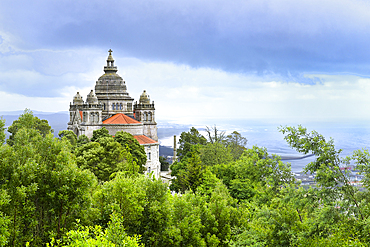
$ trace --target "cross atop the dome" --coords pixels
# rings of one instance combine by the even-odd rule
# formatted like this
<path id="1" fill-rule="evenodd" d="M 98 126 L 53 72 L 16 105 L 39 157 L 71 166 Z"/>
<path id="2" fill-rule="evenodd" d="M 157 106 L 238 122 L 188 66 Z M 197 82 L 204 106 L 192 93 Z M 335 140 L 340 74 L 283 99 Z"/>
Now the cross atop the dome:
<path id="1" fill-rule="evenodd" d="M 109 53 L 110 56 L 113 51 L 111 49 L 108 51 Z"/>

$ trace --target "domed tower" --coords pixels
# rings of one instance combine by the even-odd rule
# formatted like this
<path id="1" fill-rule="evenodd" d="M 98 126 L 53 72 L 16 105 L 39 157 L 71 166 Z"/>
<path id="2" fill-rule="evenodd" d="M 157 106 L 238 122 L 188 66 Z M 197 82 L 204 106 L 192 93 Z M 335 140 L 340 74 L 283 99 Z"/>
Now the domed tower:
<path id="1" fill-rule="evenodd" d="M 83 108 L 83 122 L 82 124 L 86 126 L 90 126 L 101 125 L 102 123 L 102 106 L 99 104 L 97 96 L 94 93 L 92 89 L 87 96 L 87 98 L 86 103 Z M 89 132 L 91 132 L 87 130 L 93 129 L 94 130 L 98 128 L 89 128 L 89 127 L 85 129 Z M 85 133 L 87 136 L 88 134 Z"/>
<path id="2" fill-rule="evenodd" d="M 70 120 L 68 123 L 68 130 L 71 130 L 78 136 L 83 134 L 91 138 L 94 130 L 101 128 L 102 122 L 102 106 L 99 104 L 98 99 L 92 90 L 87 96 L 86 102 L 84 102 L 82 96 L 77 92 L 73 99 L 73 104 L 70 104 Z"/>
<path id="3" fill-rule="evenodd" d="M 95 90 L 96 95 L 99 102 L 103 106 L 102 112 L 102 116 L 103 120 L 104 120 L 118 113 L 122 113 L 129 116 L 133 116 L 133 110 L 132 108 L 134 99 L 129 96 L 125 82 L 117 73 L 118 70 L 116 66 L 114 66 L 114 60 L 112 56 L 112 50 L 109 50 L 109 55 L 107 59 L 107 66 L 104 66 L 104 74 L 96 81 Z"/>
<path id="4" fill-rule="evenodd" d="M 82 97 L 79 93 L 78 91 L 77 93 L 73 98 L 73 104 L 76 105 L 83 105 L 84 102 Z"/>
<path id="5" fill-rule="evenodd" d="M 158 141 L 157 130 L 157 126 L 155 120 L 155 113 L 154 100 L 151 104 L 150 102 L 150 98 L 148 94 L 147 95 L 146 90 L 144 90 L 140 97 L 139 104 L 136 102 L 134 106 L 135 119 L 143 123 L 144 127 L 144 135 L 145 135 L 156 141 Z"/>
<path id="6" fill-rule="evenodd" d="M 69 108 L 70 116 L 70 122 L 69 120 L 68 125 L 67 129 L 70 130 L 71 130 L 78 136 L 83 132 L 83 128 L 81 128 L 82 118 L 82 111 L 84 103 L 82 96 L 81 96 L 78 91 L 77 93 L 73 98 L 73 103 L 74 104 L 70 103 L 70 110 Z"/>

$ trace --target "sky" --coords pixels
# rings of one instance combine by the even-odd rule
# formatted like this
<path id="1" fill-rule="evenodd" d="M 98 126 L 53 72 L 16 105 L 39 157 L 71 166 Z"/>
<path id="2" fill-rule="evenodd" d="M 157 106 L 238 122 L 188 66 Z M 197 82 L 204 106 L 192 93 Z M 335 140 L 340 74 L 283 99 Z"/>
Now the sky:
<path id="1" fill-rule="evenodd" d="M 0 112 L 27 109 L 50 112 L 68 111 L 70 102 L 78 90 L 84 98 L 94 86 L 96 81 L 102 74 L 110 48 L 120 75 L 125 79 L 130 96 L 137 100 L 145 88 L 156 106 L 156 119 L 188 124 L 215 123 L 220 119 L 254 120 L 283 122 L 332 121 L 370 121 L 370 14 L 370 2 L 355 0 L 236 0 L 232 1 L 220 0 L 207 1 L 191 0 L 126 1 L 68 0 L 59 1 L 55 0 L 0 0 Z"/>

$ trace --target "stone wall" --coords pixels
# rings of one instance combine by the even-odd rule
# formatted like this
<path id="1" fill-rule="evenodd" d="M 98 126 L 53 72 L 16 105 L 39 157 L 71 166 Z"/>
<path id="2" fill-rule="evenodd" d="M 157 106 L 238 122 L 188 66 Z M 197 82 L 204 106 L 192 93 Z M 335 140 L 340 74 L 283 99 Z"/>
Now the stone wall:
<path id="1" fill-rule="evenodd" d="M 144 131 L 143 129 L 144 135 L 145 135 L 156 141 L 158 141 L 157 130 L 157 125 L 155 124 L 144 124 Z"/>
<path id="2" fill-rule="evenodd" d="M 96 130 L 101 129 L 102 126 L 100 125 L 82 125 L 82 127 L 83 131 L 81 131 L 81 135 L 83 134 L 87 136 L 88 138 L 92 138 L 93 135 L 93 131 Z"/>
<path id="3" fill-rule="evenodd" d="M 157 180 L 160 176 L 160 171 L 159 152 L 159 144 L 144 144 L 145 151 L 147 156 L 147 161 L 145 165 L 146 169 L 146 171 L 145 173 L 147 174 L 152 172 L 156 179 L 157 177 Z"/>
<path id="4" fill-rule="evenodd" d="M 103 124 L 104 127 L 108 130 L 110 135 L 115 136 L 115 135 L 118 131 L 122 131 L 127 132 L 133 135 L 143 135 L 143 124 L 139 123 L 141 124 Z"/>

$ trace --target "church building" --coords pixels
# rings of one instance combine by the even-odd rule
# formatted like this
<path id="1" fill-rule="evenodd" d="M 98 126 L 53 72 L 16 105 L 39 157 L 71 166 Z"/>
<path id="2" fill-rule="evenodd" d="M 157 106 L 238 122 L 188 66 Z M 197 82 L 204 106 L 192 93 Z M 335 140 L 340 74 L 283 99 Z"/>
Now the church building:
<path id="1" fill-rule="evenodd" d="M 75 95 L 69 109 L 70 115 L 70 120 L 68 123 L 68 130 L 72 130 L 77 136 L 84 135 L 91 138 L 94 130 L 104 127 L 108 130 L 110 135 L 114 136 L 119 131 L 124 131 L 132 134 L 139 143 L 144 146 L 147 156 L 146 169 L 147 173 L 153 172 L 156 178 L 159 178 L 160 171 L 159 152 L 159 146 L 157 132 L 157 125 L 155 121 L 155 112 L 154 101 L 150 102 L 150 98 L 145 89 L 140 96 L 139 102 L 132 103 L 135 101 L 128 95 L 126 83 L 117 73 L 118 69 L 114 64 L 114 60 L 112 56 L 112 50 L 109 50 L 109 55 L 107 59 L 107 66 L 104 66 L 104 74 L 96 81 L 95 90 L 91 90 L 84 101 L 79 92 Z"/>

